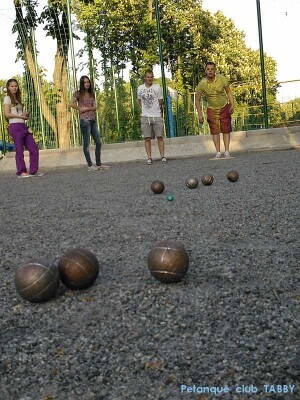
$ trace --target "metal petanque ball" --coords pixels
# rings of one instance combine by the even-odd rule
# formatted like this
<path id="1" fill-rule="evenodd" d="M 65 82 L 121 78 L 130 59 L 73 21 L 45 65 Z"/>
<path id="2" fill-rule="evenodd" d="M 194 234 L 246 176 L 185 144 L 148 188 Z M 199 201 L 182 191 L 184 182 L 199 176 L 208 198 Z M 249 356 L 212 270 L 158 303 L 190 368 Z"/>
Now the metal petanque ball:
<path id="1" fill-rule="evenodd" d="M 198 185 L 198 179 L 196 178 L 188 178 L 185 183 L 188 188 L 193 189 L 197 187 Z"/>
<path id="2" fill-rule="evenodd" d="M 153 181 L 151 185 L 151 189 L 155 194 L 159 194 L 163 192 L 165 187 L 163 182 L 159 180 L 155 180 L 157 181 Z"/>
<path id="3" fill-rule="evenodd" d="M 206 175 L 202 177 L 201 180 L 204 185 L 208 186 L 212 184 L 214 180 L 214 177 L 211 175 Z"/>
<path id="4" fill-rule="evenodd" d="M 188 269 L 189 262 L 189 258 L 187 253 L 182 243 L 175 241 L 163 241 L 156 243 L 148 255 L 148 267 L 152 275 L 158 280 L 164 283 L 173 283 L 181 281 L 185 275 Z"/>
<path id="5" fill-rule="evenodd" d="M 227 175 L 227 179 L 231 182 L 235 182 L 239 179 L 239 175 L 237 171 L 229 171 Z"/>
<path id="6" fill-rule="evenodd" d="M 97 277 L 100 269 L 99 263 L 95 255 L 91 252 L 85 249 L 79 248 L 71 250 L 61 256 L 58 262 L 58 267 L 60 275 L 62 281 L 68 288 L 73 289 L 82 289 L 87 288 L 93 284 Z"/>
<path id="7" fill-rule="evenodd" d="M 15 284 L 17 292 L 25 299 L 32 302 L 41 302 L 46 301 L 54 297 L 59 284 L 59 275 L 57 267 L 52 263 L 46 260 L 32 260 L 20 266 L 15 273 Z"/>

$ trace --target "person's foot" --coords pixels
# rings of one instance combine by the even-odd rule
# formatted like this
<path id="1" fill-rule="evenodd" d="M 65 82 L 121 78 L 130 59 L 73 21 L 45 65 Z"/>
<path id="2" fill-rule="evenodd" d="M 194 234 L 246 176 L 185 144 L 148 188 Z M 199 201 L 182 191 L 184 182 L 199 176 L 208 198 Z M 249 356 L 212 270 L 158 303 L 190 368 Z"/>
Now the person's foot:
<path id="1" fill-rule="evenodd" d="M 97 166 L 92 165 L 88 167 L 88 170 L 89 172 L 94 171 L 98 171 L 99 169 L 99 167 Z"/>
<path id="2" fill-rule="evenodd" d="M 19 179 L 25 178 L 29 178 L 31 176 L 26 172 L 24 172 L 17 176 Z"/>
<path id="3" fill-rule="evenodd" d="M 152 158 L 148 158 L 147 161 L 147 165 L 151 165 L 152 163 Z"/>
<path id="4" fill-rule="evenodd" d="M 229 151 L 225 151 L 224 154 L 224 158 L 229 159 L 227 158 L 231 158 Z"/>
<path id="5" fill-rule="evenodd" d="M 109 165 L 101 164 L 101 166 L 97 166 L 97 169 L 100 170 L 105 170 L 110 168 L 110 166 Z"/>
<path id="6" fill-rule="evenodd" d="M 215 159 L 220 159 L 222 156 L 221 152 L 217 152 L 215 156 Z"/>
<path id="7" fill-rule="evenodd" d="M 162 163 L 166 163 L 167 161 L 166 157 L 162 157 L 161 160 Z"/>
<path id="8" fill-rule="evenodd" d="M 38 172 L 34 174 L 29 174 L 30 177 L 40 177 L 46 175 L 42 172 Z"/>

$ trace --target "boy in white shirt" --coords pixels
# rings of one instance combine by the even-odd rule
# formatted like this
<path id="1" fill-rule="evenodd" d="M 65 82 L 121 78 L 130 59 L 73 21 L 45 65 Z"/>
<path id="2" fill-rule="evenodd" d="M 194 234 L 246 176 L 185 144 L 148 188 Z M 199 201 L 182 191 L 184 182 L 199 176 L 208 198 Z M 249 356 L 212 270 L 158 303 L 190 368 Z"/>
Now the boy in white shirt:
<path id="1" fill-rule="evenodd" d="M 141 128 L 145 143 L 145 148 L 147 156 L 147 164 L 152 165 L 151 146 L 151 138 L 156 136 L 162 163 L 166 163 L 167 159 L 164 155 L 164 141 L 163 139 L 164 123 L 162 115 L 163 99 L 163 95 L 162 88 L 157 84 L 153 84 L 154 76 L 152 70 L 146 70 L 144 77 L 144 84 L 139 86 L 137 92 L 138 102 L 142 110 L 141 117 Z"/>

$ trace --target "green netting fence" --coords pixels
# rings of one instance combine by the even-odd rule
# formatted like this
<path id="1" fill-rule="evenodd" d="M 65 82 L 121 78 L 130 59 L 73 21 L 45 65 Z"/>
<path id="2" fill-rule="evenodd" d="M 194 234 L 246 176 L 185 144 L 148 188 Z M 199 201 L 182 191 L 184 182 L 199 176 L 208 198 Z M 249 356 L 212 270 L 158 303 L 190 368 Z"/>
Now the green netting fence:
<path id="1" fill-rule="evenodd" d="M 107 52 L 112 49 L 106 35 L 117 33 L 108 29 L 109 12 L 101 13 L 97 10 L 100 5 L 86 0 L 60 0 L 55 2 L 43 0 L 15 0 L 13 8 L 15 21 L 10 25 L 14 32 L 19 59 L 24 63 L 23 71 L 16 77 L 20 84 L 26 109 L 30 114 L 29 125 L 41 149 L 70 148 L 80 146 L 82 141 L 79 126 L 78 113 L 69 107 L 72 95 L 77 88 L 80 75 L 89 75 L 93 83 L 97 100 L 97 118 L 103 143 L 111 143 L 141 140 L 140 119 L 140 112 L 137 102 L 137 88 L 142 82 L 136 66 L 130 65 L 138 56 L 142 66 L 157 65 L 159 61 L 158 53 L 149 53 L 147 40 L 144 51 L 136 38 L 136 48 L 131 49 L 131 59 L 120 59 L 122 46 L 130 46 L 123 39 L 113 35 L 116 54 Z M 166 17 L 172 12 L 167 7 L 175 0 L 166 0 L 161 7 L 162 33 L 165 66 L 169 73 L 166 81 L 170 96 L 170 121 L 172 128 L 172 136 L 199 135 L 209 135 L 209 129 L 206 121 L 200 127 L 195 107 L 195 87 L 203 75 L 203 63 L 211 58 L 220 67 L 220 71 L 230 78 L 236 102 L 233 117 L 233 131 L 259 129 L 264 128 L 264 114 L 259 63 L 259 52 L 246 47 L 243 36 L 230 21 L 219 13 L 210 16 L 206 13 L 201 14 L 201 2 L 195 2 L 194 7 L 202 24 L 209 23 L 216 29 L 210 32 L 210 25 L 206 25 L 207 35 L 215 35 L 215 42 L 205 42 L 201 49 L 203 55 L 191 65 L 190 59 L 195 53 L 194 44 L 186 43 L 190 53 L 186 53 L 186 59 L 181 59 L 175 51 L 188 51 L 179 47 L 180 41 L 189 40 L 190 32 L 183 26 L 182 31 L 170 32 L 178 26 L 169 26 L 169 21 Z M 299 85 L 300 79 L 281 82 L 275 80 L 276 62 L 266 55 L 267 86 L 269 127 L 280 127 L 300 124 L 300 97 L 296 96 L 287 101 L 278 101 L 278 92 L 283 86 L 292 84 Z M 5 96 L 5 80 L 0 77 L 0 139 L 5 153 L 11 142 L 7 132 L 7 124 L 3 112 L 3 96 Z M 46 72 L 40 61 L 40 50 L 46 37 L 55 45 L 50 49 L 52 64 Z M 234 57 L 224 46 L 228 40 L 228 32 L 221 29 L 227 23 L 234 44 L 240 41 L 241 48 Z M 99 18 L 99 24 L 94 26 L 93 31 L 87 30 L 83 20 L 90 15 Z M 148 36 L 155 31 L 154 16 L 154 3 L 150 1 L 153 9 L 149 16 Z M 148 46 L 159 48 L 153 36 Z M 182 4 L 182 12 L 189 14 Z M 140 29 L 132 23 L 131 29 Z M 183 66 L 176 70 L 176 64 Z M 155 81 L 161 84 L 161 77 Z M 199 32 L 204 36 L 199 24 Z"/>

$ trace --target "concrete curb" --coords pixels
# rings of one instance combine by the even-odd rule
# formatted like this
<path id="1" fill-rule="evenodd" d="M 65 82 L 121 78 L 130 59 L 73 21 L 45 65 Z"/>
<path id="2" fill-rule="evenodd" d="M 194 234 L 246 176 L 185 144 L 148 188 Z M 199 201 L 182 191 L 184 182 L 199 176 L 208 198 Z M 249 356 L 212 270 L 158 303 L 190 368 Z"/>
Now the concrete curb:
<path id="1" fill-rule="evenodd" d="M 232 133 L 231 145 L 230 149 L 232 153 L 238 153 L 254 151 L 293 149 L 300 147 L 300 126 L 289 127 L 248 131 L 240 131 Z M 200 156 L 211 155 L 215 153 L 214 146 L 210 135 L 205 136 L 189 136 L 165 139 L 166 151 L 167 158 L 183 158 L 195 156 Z M 110 144 L 103 144 L 102 149 L 102 163 L 116 163 L 134 161 L 145 160 L 144 141 L 129 142 Z M 60 167 L 65 167 L 85 165 L 85 160 L 83 156 L 82 147 L 66 150 L 56 149 L 40 151 L 40 165 L 42 170 Z M 0 172 L 4 172 L 15 171 L 15 153 L 8 153 L 0 162 Z M 159 158 L 159 154 L 155 143 L 153 147 L 153 158 Z M 28 164 L 28 154 L 26 151 L 25 156 L 25 160 Z M 95 151 L 91 145 L 91 154 Z"/>

